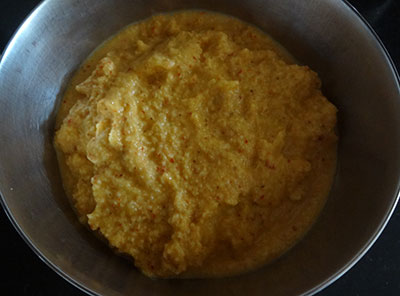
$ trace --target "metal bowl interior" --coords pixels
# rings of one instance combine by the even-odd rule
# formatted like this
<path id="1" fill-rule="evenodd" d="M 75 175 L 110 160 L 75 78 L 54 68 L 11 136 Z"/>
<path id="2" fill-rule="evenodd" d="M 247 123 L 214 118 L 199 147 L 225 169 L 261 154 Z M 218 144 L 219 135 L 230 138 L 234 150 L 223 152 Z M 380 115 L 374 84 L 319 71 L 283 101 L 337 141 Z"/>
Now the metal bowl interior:
<path id="1" fill-rule="evenodd" d="M 368 26 L 349 5 L 342 1 L 330 0 L 321 1 L 263 0 L 154 0 L 150 1 L 130 0 L 75 0 L 65 1 L 47 0 L 34 11 L 20 28 L 4 53 L 0 65 L 0 137 L 2 145 L 0 152 L 0 186 L 3 206 L 17 230 L 40 257 L 63 277 L 86 292 L 97 295 L 278 295 L 313 294 L 337 278 L 354 264 L 366 251 L 381 232 L 392 212 L 397 201 L 400 171 L 400 104 L 399 85 L 396 71 L 383 46 Z M 311 231 L 297 246 L 276 262 L 259 270 L 233 278 L 194 280 L 152 280 L 142 275 L 126 260 L 114 255 L 110 249 L 79 224 L 63 192 L 52 142 L 55 115 L 66 83 L 82 61 L 103 41 L 125 26 L 155 13 L 192 8 L 213 10 L 232 15 L 259 26 L 286 47 L 300 61 L 318 72 L 322 78 L 324 92 L 339 109 L 338 129 L 340 136 L 337 174 L 328 202 L 321 216 Z"/>

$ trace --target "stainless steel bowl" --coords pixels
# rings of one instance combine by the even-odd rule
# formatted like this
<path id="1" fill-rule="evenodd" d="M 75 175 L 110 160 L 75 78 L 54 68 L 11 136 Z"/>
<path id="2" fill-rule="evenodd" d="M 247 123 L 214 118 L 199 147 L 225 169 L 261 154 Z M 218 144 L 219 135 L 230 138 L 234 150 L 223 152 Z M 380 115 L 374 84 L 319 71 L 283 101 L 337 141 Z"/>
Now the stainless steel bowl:
<path id="1" fill-rule="evenodd" d="M 41 259 L 67 280 L 82 290 L 94 295 L 306 295 L 315 293 L 334 281 L 356 263 L 378 237 L 390 217 L 398 198 L 400 167 L 400 101 L 398 77 L 389 56 L 372 30 L 346 2 L 335 0 L 313 1 L 277 0 L 201 0 L 72 0 L 64 1 L 50 0 L 42 3 L 21 26 L 4 53 L 0 65 L 0 186 L 3 206 L 16 229 Z M 114 255 L 111 250 L 79 224 L 63 192 L 52 142 L 54 119 L 66 83 L 80 64 L 96 46 L 126 25 L 159 12 L 192 8 L 200 8 L 231 14 L 260 27 L 278 40 L 303 63 L 309 65 L 321 75 L 325 94 L 339 107 L 339 128 L 340 137 L 337 173 L 328 204 L 312 230 L 301 243 L 276 262 L 257 271 L 233 278 L 198 280 L 152 280 L 142 275 L 132 267 L 131 263 Z"/>

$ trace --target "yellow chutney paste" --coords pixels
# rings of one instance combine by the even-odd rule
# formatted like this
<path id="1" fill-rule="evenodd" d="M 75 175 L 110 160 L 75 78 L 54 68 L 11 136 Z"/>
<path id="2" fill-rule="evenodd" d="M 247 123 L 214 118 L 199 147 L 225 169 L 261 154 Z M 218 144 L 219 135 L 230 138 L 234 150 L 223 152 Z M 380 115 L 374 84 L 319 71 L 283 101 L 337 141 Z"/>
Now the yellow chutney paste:
<path id="1" fill-rule="evenodd" d="M 204 277 L 232 275 L 253 269 L 280 256 L 300 239 L 314 222 L 324 204 L 331 185 L 335 168 L 337 138 L 335 134 L 336 108 L 321 94 L 319 76 L 306 66 L 296 65 L 281 47 L 259 30 L 235 18 L 207 12 L 185 11 L 166 15 L 158 15 L 128 27 L 101 46 L 80 68 L 73 78 L 61 104 L 55 138 L 64 185 L 82 222 L 99 232 L 119 252 L 132 256 L 137 267 L 150 277 Z"/>

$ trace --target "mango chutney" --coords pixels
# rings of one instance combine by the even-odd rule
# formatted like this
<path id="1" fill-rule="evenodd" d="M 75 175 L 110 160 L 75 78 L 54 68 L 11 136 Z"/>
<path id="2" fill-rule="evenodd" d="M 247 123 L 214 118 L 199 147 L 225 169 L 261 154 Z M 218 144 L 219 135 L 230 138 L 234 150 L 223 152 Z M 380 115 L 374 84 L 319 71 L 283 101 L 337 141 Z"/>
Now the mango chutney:
<path id="1" fill-rule="evenodd" d="M 264 33 L 252 26 L 232 17 L 201 11 L 183 11 L 155 16 L 126 28 L 98 48 L 78 70 L 72 79 L 63 99 L 57 119 L 55 142 L 65 189 L 75 208 L 81 221 L 100 233 L 119 252 L 132 256 L 137 267 L 150 277 L 208 277 L 233 275 L 258 267 L 280 256 L 304 236 L 319 214 L 327 198 L 335 171 L 337 138 L 335 131 L 337 109 L 321 93 L 319 76 L 306 66 L 297 65 L 287 52 Z"/>

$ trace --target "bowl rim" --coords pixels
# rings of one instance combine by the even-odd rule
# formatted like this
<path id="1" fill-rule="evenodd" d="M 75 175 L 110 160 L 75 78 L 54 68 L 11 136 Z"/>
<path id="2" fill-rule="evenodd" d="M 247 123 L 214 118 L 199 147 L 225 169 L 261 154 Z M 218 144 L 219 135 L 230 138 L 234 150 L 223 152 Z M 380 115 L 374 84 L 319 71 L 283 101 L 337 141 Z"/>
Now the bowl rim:
<path id="1" fill-rule="evenodd" d="M 398 183 L 395 196 L 390 209 L 385 216 L 375 232 L 366 243 L 353 258 L 329 277 L 311 289 L 300 295 L 303 296 L 311 296 L 316 294 L 331 285 L 351 269 L 355 265 L 359 262 L 364 255 L 368 252 L 380 236 L 388 223 L 395 210 L 400 198 L 400 183 Z M 23 231 L 11 212 L 7 204 L 4 194 L 0 187 L 0 202 L 6 215 L 17 232 L 23 240 L 30 248 L 37 257 L 61 277 L 73 286 L 86 294 L 93 296 L 103 296 L 88 288 L 82 283 L 67 274 L 55 264 L 46 257 L 35 245 Z M 400 94 L 400 76 L 395 64 L 383 42 L 379 36 L 363 15 L 347 0 L 342 0 L 344 6 L 348 9 L 361 21 L 361 25 L 368 31 L 377 43 L 379 50 L 383 55 L 391 70 L 398 90 Z M 3 50 L 0 56 L 0 74 L 4 59 L 12 49 L 15 42 L 34 17 L 50 0 L 41 0 L 32 10 L 17 28 Z"/>

